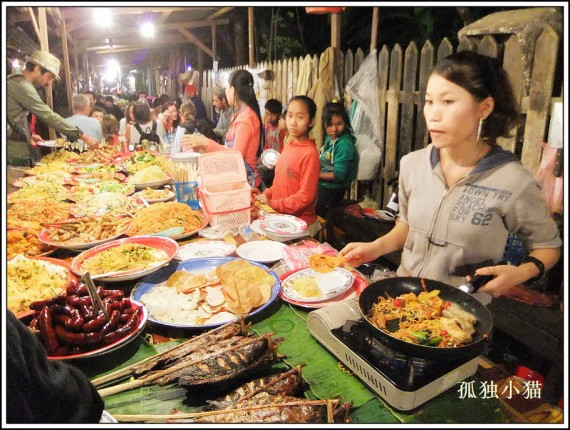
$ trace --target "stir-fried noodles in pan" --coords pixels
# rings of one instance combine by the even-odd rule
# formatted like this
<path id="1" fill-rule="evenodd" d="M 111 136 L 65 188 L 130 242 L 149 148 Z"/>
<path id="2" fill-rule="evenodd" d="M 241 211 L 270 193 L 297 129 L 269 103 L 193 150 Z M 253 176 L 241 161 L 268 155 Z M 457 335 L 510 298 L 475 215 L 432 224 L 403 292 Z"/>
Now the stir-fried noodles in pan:
<path id="1" fill-rule="evenodd" d="M 372 324 L 394 337 L 404 341 L 420 345 L 444 348 L 461 346 L 470 342 L 475 331 L 474 325 L 477 320 L 473 315 L 451 302 L 442 300 L 439 296 L 439 289 L 418 294 L 412 293 L 403 294 L 395 298 L 388 297 L 380 297 L 378 302 L 373 305 L 368 316 Z M 392 320 L 399 320 L 399 329 L 393 332 L 387 328 L 387 322 Z"/>

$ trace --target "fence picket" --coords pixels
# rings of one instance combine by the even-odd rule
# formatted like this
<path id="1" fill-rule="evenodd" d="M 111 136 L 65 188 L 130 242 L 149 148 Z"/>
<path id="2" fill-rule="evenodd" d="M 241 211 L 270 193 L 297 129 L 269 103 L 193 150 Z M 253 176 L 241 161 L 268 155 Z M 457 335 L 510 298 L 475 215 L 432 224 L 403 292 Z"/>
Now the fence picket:
<path id="1" fill-rule="evenodd" d="M 292 68 L 291 90 L 291 97 L 297 95 L 297 90 L 296 92 L 297 84 L 297 79 L 299 72 L 299 63 L 302 59 L 296 57 L 293 59 Z"/>
<path id="2" fill-rule="evenodd" d="M 399 111 L 399 96 L 402 79 L 402 50 L 399 44 L 395 44 L 390 57 L 389 82 L 389 89 L 387 95 L 387 120 L 386 133 L 385 156 L 385 162 L 383 174 L 384 183 L 383 198 L 384 205 L 388 203 L 389 195 L 389 190 L 386 182 L 395 175 L 397 159 Z"/>
<path id="3" fill-rule="evenodd" d="M 381 148 L 383 152 L 381 162 L 378 171 L 378 173 L 372 187 L 372 193 L 374 201 L 383 201 L 383 178 L 382 173 L 385 162 L 386 134 L 386 109 L 387 89 L 390 54 L 385 44 L 380 51 L 378 62 L 378 87 L 379 109 L 379 118 L 378 118 Z"/>
<path id="4" fill-rule="evenodd" d="M 522 52 L 519 39 L 516 35 L 512 35 L 507 41 L 504 48 L 503 67 L 506 72 L 512 87 L 516 105 L 520 110 L 523 95 L 525 90 L 525 85 L 522 60 Z M 517 144 L 521 130 L 520 124 L 517 124 L 512 131 L 512 137 L 498 139 L 498 143 L 505 149 L 509 150 L 514 153 L 519 153 L 522 148 L 517 148 Z"/>
<path id="5" fill-rule="evenodd" d="M 404 66 L 403 89 L 401 93 L 401 103 L 402 103 L 398 151 L 398 161 L 404 155 L 410 152 L 412 148 L 412 143 L 414 127 L 414 95 L 416 87 L 418 56 L 418 51 L 415 43 L 411 42 L 405 52 Z"/>
<path id="6" fill-rule="evenodd" d="M 477 41 L 473 39 L 466 36 L 465 36 L 461 38 L 457 48 L 457 52 L 462 52 L 460 51 L 468 50 L 477 52 Z"/>
<path id="7" fill-rule="evenodd" d="M 294 86 L 293 77 L 294 76 L 293 69 L 293 59 L 288 59 L 287 62 L 287 83 L 285 97 L 283 104 L 286 106 L 288 102 L 291 98 L 293 94 L 293 84 Z"/>
<path id="8" fill-rule="evenodd" d="M 446 36 L 442 41 L 438 49 L 437 54 L 437 61 L 439 61 L 448 55 L 452 54 L 453 52 L 453 46 L 452 44 Z"/>
<path id="9" fill-rule="evenodd" d="M 431 42 L 428 39 L 421 50 L 421 55 L 418 86 L 418 101 L 417 99 L 418 112 L 416 124 L 416 132 L 414 149 L 420 149 L 426 147 L 428 142 L 428 135 L 425 120 L 423 113 L 423 106 L 424 106 L 427 81 L 434 64 L 434 48 Z"/>
<path id="10" fill-rule="evenodd" d="M 484 55 L 495 58 L 500 58 L 501 51 L 499 46 L 495 39 L 490 35 L 485 35 L 482 39 L 478 46 L 477 52 Z"/>
<path id="11" fill-rule="evenodd" d="M 531 79 L 529 98 L 524 137 L 524 144 L 521 156 L 522 163 L 533 173 L 537 172 L 540 161 L 542 149 L 541 144 L 544 140 L 551 101 L 554 74 L 556 65 L 559 36 L 551 26 L 547 26 L 538 38 L 536 44 L 534 58 L 534 67 Z"/>
<path id="12" fill-rule="evenodd" d="M 279 86 L 278 85 L 279 78 L 278 67 L 278 62 L 273 60 L 272 65 L 273 75 L 273 79 L 271 87 L 271 92 L 272 93 L 268 94 L 268 99 L 271 98 L 276 98 Z"/>
<path id="13" fill-rule="evenodd" d="M 358 48 L 355 54 L 354 59 L 354 73 L 358 72 L 359 69 L 365 58 L 364 51 L 360 48 Z"/>
<path id="14" fill-rule="evenodd" d="M 276 76 L 276 92 L 273 98 L 274 98 L 280 101 L 282 100 L 282 92 L 283 70 L 283 61 L 278 61 L 277 63 Z"/>

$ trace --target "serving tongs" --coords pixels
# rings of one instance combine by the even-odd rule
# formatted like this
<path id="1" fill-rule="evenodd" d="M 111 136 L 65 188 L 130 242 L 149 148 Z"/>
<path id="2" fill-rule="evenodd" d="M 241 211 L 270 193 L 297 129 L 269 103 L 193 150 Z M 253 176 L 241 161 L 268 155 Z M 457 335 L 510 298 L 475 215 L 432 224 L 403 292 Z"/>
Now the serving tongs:
<path id="1" fill-rule="evenodd" d="M 96 290 L 96 287 L 90 274 L 88 271 L 87 271 L 82 274 L 82 279 L 87 288 L 92 300 L 93 306 L 104 315 L 107 322 L 110 318 L 110 317 L 106 310 L 104 305 Z"/>

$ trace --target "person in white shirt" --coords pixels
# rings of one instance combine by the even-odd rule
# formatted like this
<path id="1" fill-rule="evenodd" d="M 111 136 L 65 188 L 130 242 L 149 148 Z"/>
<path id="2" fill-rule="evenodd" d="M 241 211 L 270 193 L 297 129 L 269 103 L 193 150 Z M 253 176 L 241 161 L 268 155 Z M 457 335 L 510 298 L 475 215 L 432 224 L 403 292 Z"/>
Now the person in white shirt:
<path id="1" fill-rule="evenodd" d="M 91 110 L 91 105 L 88 97 L 84 94 L 77 94 L 73 96 L 72 101 L 73 116 L 66 118 L 68 122 L 84 131 L 84 133 L 97 139 L 99 143 L 102 139 L 102 131 L 101 124 L 97 119 L 89 117 Z M 83 141 L 79 142 L 83 145 Z"/>

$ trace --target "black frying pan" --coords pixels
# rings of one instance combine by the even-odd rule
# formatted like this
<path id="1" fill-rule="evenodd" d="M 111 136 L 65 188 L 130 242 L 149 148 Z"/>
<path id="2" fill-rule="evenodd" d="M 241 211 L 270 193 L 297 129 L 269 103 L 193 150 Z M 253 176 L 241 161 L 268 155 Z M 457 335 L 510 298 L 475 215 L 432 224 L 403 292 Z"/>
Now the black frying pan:
<path id="1" fill-rule="evenodd" d="M 471 343 L 453 348 L 440 348 L 410 343 L 396 338 L 375 326 L 368 318 L 373 305 L 378 302 L 379 298 L 388 296 L 394 298 L 402 294 L 413 292 L 417 295 L 424 291 L 421 282 L 422 278 L 412 277 L 394 277 L 380 280 L 371 284 L 363 290 L 359 298 L 359 308 L 364 320 L 370 327 L 376 338 L 396 351 L 414 357 L 430 359 L 456 360 L 479 355 L 483 349 L 492 328 L 492 316 L 489 310 L 475 298 L 469 294 L 455 287 L 433 280 L 423 279 L 428 292 L 435 289 L 440 290 L 439 296 L 444 300 L 457 304 L 464 310 L 474 315 L 477 319 L 475 326 L 476 331 Z"/>

